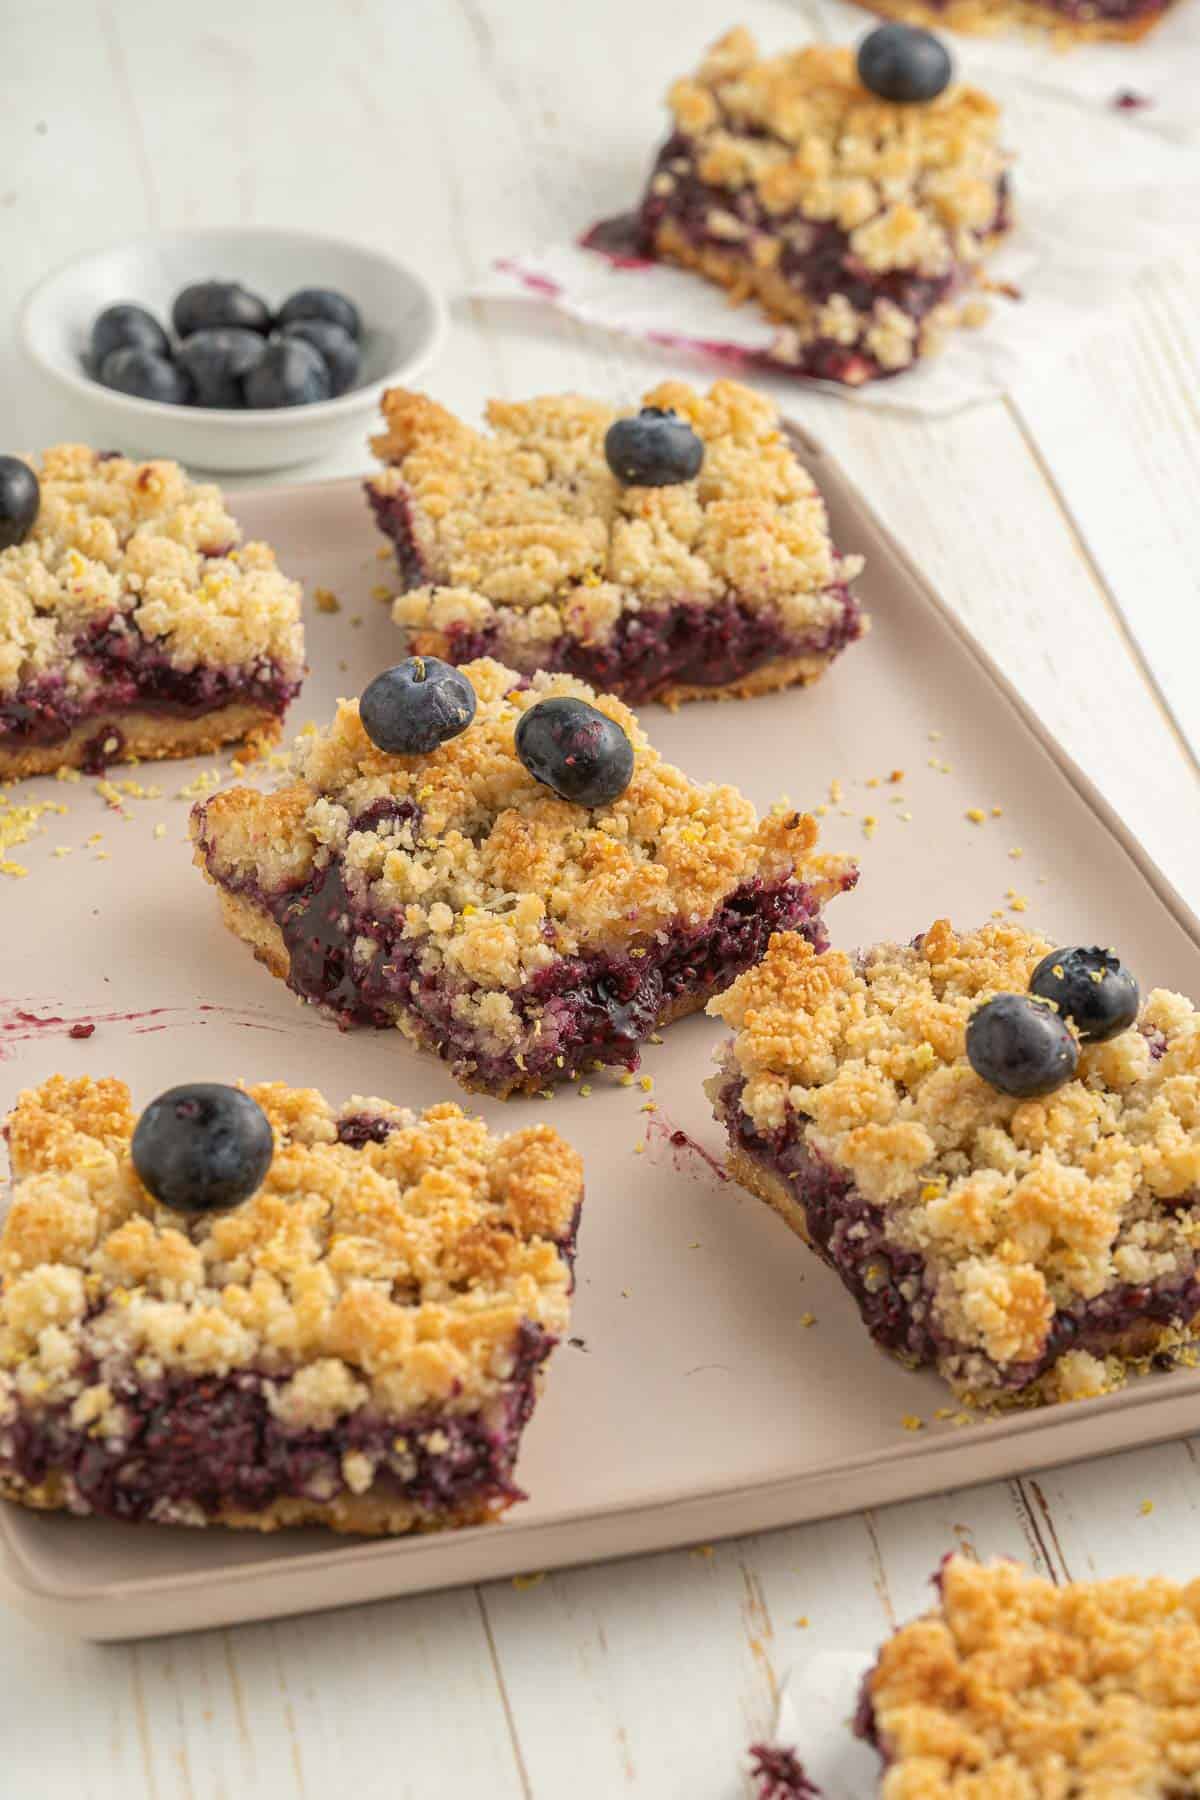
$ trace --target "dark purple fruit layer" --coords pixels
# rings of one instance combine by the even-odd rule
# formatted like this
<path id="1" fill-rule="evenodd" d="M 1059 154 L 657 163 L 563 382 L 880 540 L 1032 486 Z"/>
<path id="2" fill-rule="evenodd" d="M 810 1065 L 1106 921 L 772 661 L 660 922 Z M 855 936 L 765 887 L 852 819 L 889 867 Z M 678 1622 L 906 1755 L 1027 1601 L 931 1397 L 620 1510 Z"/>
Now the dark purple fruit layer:
<path id="1" fill-rule="evenodd" d="M 96 686 L 84 701 L 70 691 L 59 674 L 20 687 L 13 698 L 0 701 L 0 750 L 13 750 L 63 741 L 86 720 L 132 710 L 185 719 L 199 718 L 238 702 L 282 716 L 301 685 L 285 679 L 276 663 L 266 660 L 255 670 L 199 666 L 186 672 L 173 666 L 161 652 L 131 629 L 120 630 L 111 621 L 88 632 L 76 645 L 75 656 L 87 668 Z"/>
<path id="2" fill-rule="evenodd" d="M 423 556 L 416 542 L 411 502 L 405 489 L 389 495 L 380 494 L 368 481 L 365 490 L 379 529 L 395 544 L 398 569 L 405 590 L 427 584 L 429 577 Z"/>
<path id="3" fill-rule="evenodd" d="M 841 607 L 835 619 L 821 630 L 805 635 L 786 631 L 777 612 L 753 608 L 733 597 L 712 605 L 684 599 L 662 609 L 621 615 L 604 643 L 589 644 L 565 633 L 538 652 L 538 668 L 569 673 L 601 692 L 614 692 L 633 705 L 648 702 L 664 691 L 678 686 L 719 687 L 730 685 L 779 659 L 813 656 L 833 657 L 863 634 L 863 620 L 858 602 L 845 584 L 837 583 L 828 591 Z M 398 567 L 406 586 L 420 585 L 423 565 L 412 538 L 411 511 L 403 494 L 383 499 L 368 490 L 380 529 L 395 542 Z M 457 666 L 489 655 L 504 660 L 508 654 L 502 630 L 453 625 L 445 635 L 445 659 Z"/>
<path id="4" fill-rule="evenodd" d="M 718 250 L 726 256 L 737 248 L 709 227 L 712 215 L 735 213 L 750 229 L 783 240 L 776 271 L 803 297 L 819 307 L 836 294 L 844 296 L 858 312 L 869 313 L 876 302 L 885 299 L 918 323 L 959 288 L 964 271 L 953 267 L 938 277 L 925 277 L 911 270 L 870 271 L 852 251 L 849 234 L 833 221 L 809 219 L 800 207 L 781 214 L 765 212 L 751 186 L 734 193 L 703 181 L 695 169 L 693 143 L 678 131 L 660 149 L 638 216 L 635 249 L 644 257 L 654 256 L 657 229 L 669 219 L 696 250 Z M 861 342 L 849 345 L 820 337 L 800 348 L 801 362 L 786 366 L 809 376 L 856 384 L 868 379 L 884 379 L 900 371 L 883 367 Z M 1010 222 L 1007 176 L 997 183 L 996 212 L 986 235 L 1000 235 Z M 662 195 L 653 192 L 656 175 L 670 172 L 672 190 Z"/>
<path id="5" fill-rule="evenodd" d="M 842 583 L 831 590 L 843 607 L 838 619 L 822 632 L 803 637 L 784 632 L 776 614 L 755 611 L 732 599 L 711 606 L 688 601 L 651 613 L 623 615 L 604 643 L 590 645 L 564 635 L 541 653 L 540 667 L 567 672 L 598 690 L 617 693 L 629 704 L 640 705 L 677 686 L 722 687 L 735 683 L 775 660 L 807 656 L 834 656 L 862 634 L 862 615 L 856 600 Z M 446 659 L 459 665 L 483 656 L 505 654 L 499 631 L 476 631 L 454 625 L 446 635 Z"/>
<path id="6" fill-rule="evenodd" d="M 429 1412 L 393 1418 L 363 1409 L 327 1431 L 287 1429 L 270 1411 L 267 1376 L 247 1370 L 219 1378 L 167 1376 L 144 1382 L 133 1376 L 103 1376 L 132 1423 L 121 1442 L 94 1437 L 70 1423 L 70 1405 L 19 1411 L 14 1422 L 0 1429 L 0 1472 L 33 1486 L 55 1475 L 69 1482 L 72 1505 L 115 1520 L 137 1521 L 197 1508 L 208 1518 L 227 1510 L 259 1512 L 284 1499 L 330 1500 L 347 1494 L 341 1464 L 348 1452 L 365 1453 L 379 1464 L 371 1499 L 412 1503 L 433 1521 L 440 1514 L 524 1497 L 512 1478 L 522 1430 L 534 1407 L 536 1373 L 557 1339 L 528 1320 L 521 1328 L 513 1373 L 502 1405 L 490 1404 L 485 1414 Z M 388 1464 L 397 1437 L 407 1442 L 403 1463 Z M 88 1382 L 101 1378 L 93 1367 L 82 1372 Z M 436 1451 L 421 1441 L 438 1432 Z"/>
<path id="7" fill-rule="evenodd" d="M 418 946 L 404 937 L 395 919 L 378 919 L 354 902 L 336 860 L 299 891 L 261 900 L 279 925 L 290 955 L 289 985 L 305 998 L 333 1010 L 342 1025 L 392 1026 L 399 1012 L 416 1024 L 422 1041 L 456 1069 L 492 1089 L 560 1080 L 597 1062 L 637 1068 L 638 1048 L 682 995 L 706 997 L 726 987 L 744 969 L 760 959 L 772 931 L 799 928 L 817 949 L 826 945 L 818 904 L 810 889 L 795 880 L 769 890 L 754 881 L 733 893 L 706 927 L 678 929 L 664 943 L 650 942 L 641 958 L 630 955 L 560 958 L 511 995 L 522 1019 L 540 1018 L 541 1030 L 518 1065 L 514 1052 L 487 1052 L 452 1010 L 455 997 L 468 989 L 460 982 L 452 986 L 418 966 Z M 360 935 L 377 945 L 366 965 L 353 959 L 348 946 Z"/>
<path id="8" fill-rule="evenodd" d="M 921 1254 L 896 1246 L 887 1236 L 885 1210 L 865 1199 L 846 1172 L 840 1171 L 808 1147 L 802 1136 L 803 1116 L 769 1134 L 761 1134 L 740 1106 L 741 1081 L 735 1079 L 721 1093 L 721 1108 L 733 1141 L 764 1169 L 781 1178 L 803 1210 L 810 1241 L 854 1297 L 872 1339 L 909 1365 L 940 1364 L 946 1373 L 962 1375 L 988 1362 L 982 1352 L 947 1335 L 935 1321 L 933 1303 L 937 1277 Z M 993 1385 L 1016 1392 L 1039 1378 L 1069 1349 L 1078 1348 L 1102 1356 L 1132 1329 L 1147 1321 L 1157 1326 L 1186 1326 L 1200 1310 L 1200 1265 L 1194 1260 L 1176 1274 L 1143 1284 L 1123 1283 L 1054 1313 L 1042 1352 L 1036 1359 L 1006 1365 L 988 1364 Z M 917 1291 L 912 1299 L 901 1293 L 902 1285 Z M 1179 1204 L 1191 1207 L 1200 1203 L 1191 1198 Z"/>
<path id="9" fill-rule="evenodd" d="M 770 888 L 753 879 L 734 891 L 705 925 L 676 928 L 661 941 L 652 937 L 634 954 L 561 957 L 510 994 L 518 1015 L 529 1024 L 528 1041 L 511 1051 L 487 1051 L 453 1011 L 455 997 L 480 990 L 419 967 L 420 946 L 404 936 L 402 918 L 376 915 L 349 891 L 336 858 L 299 888 L 268 895 L 253 882 L 221 877 L 206 846 L 208 866 L 219 884 L 251 900 L 276 920 L 290 956 L 288 985 L 301 996 L 330 1010 L 343 1026 L 391 1027 L 400 1014 L 413 1025 L 422 1043 L 476 1085 L 499 1092 L 561 1080 L 596 1063 L 637 1068 L 639 1046 L 685 997 L 701 1004 L 761 958 L 773 931 L 797 929 L 819 950 L 827 945 L 818 898 L 808 885 L 792 879 Z M 376 946 L 367 962 L 353 956 L 351 947 L 360 936 Z M 407 803 L 398 816 L 414 816 Z"/>

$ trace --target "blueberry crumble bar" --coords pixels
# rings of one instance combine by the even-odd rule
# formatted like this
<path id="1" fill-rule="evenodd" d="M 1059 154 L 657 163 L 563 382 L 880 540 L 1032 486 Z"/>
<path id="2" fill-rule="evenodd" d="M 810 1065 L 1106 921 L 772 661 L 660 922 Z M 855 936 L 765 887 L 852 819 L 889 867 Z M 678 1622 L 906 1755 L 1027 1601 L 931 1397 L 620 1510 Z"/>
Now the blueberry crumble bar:
<path id="1" fill-rule="evenodd" d="M 885 99 L 867 89 L 851 49 L 815 46 L 765 59 L 748 31 L 738 28 L 713 45 L 694 76 L 676 82 L 667 96 L 674 127 L 658 155 L 630 232 L 639 253 L 676 264 L 728 289 L 735 301 L 754 298 L 781 326 L 771 357 L 795 373 L 855 386 L 898 374 L 935 350 L 950 327 L 980 322 L 983 305 L 967 296 L 985 258 L 1011 222 L 1006 158 L 999 144 L 999 108 L 984 92 L 956 83 L 925 101 Z M 583 241 L 603 248 L 615 229 L 609 221 Z"/>
<path id="2" fill-rule="evenodd" d="M 852 958 L 836 950 L 818 954 L 800 936 L 775 936 L 765 959 L 711 1007 L 736 1030 L 709 1090 L 729 1136 L 732 1175 L 775 1209 L 841 1277 L 876 1343 L 910 1366 L 932 1364 L 967 1400 L 995 1404 L 1086 1397 L 1119 1385 L 1131 1367 L 1168 1361 L 1200 1322 L 1200 1020 L 1189 1000 L 1156 989 L 1139 1008 L 1136 986 L 1111 951 L 1054 948 L 1016 925 L 995 924 L 961 937 L 941 920 L 910 946 L 880 944 Z"/>
<path id="3" fill-rule="evenodd" d="M 171 461 L 138 462 L 76 444 L 49 449 L 33 469 L 33 506 L 20 536 L 6 532 L 0 550 L 0 779 L 42 774 L 67 765 L 97 771 L 109 762 L 204 753 L 230 742 L 270 742 L 300 684 L 304 670 L 299 586 L 283 576 L 266 544 L 240 544 L 240 532 L 215 486 L 195 484 Z"/>
<path id="4" fill-rule="evenodd" d="M 525 673 L 560 670 L 633 703 L 742 696 L 814 680 L 865 627 L 849 585 L 863 564 L 833 547 L 824 501 L 772 403 L 741 384 L 720 380 L 705 394 L 671 380 L 647 392 L 641 414 L 624 418 L 604 403 L 569 394 L 488 405 L 488 432 L 475 430 L 423 395 L 392 389 L 383 396 L 386 430 L 372 442 L 385 467 L 366 484 L 380 529 L 395 543 L 404 592 L 393 609 L 411 650 L 459 663 L 490 655 Z"/>
<path id="5" fill-rule="evenodd" d="M 314 1523 L 353 1533 L 400 1533 L 487 1522 L 520 1497 L 513 1469 L 546 1358 L 567 1331 L 572 1260 L 582 1192 L 579 1158 L 544 1124 L 499 1137 L 449 1103 L 418 1115 L 377 1099 L 353 1099 L 337 1111 L 316 1092 L 272 1083 L 241 1090 L 206 1084 L 171 1090 L 136 1119 L 121 1081 L 58 1078 L 21 1096 L 7 1126 L 15 1192 L 0 1241 L 0 1493 L 27 1506 L 134 1521 L 260 1529 Z"/>
<path id="6" fill-rule="evenodd" d="M 957 1554 L 947 1558 L 937 1579 L 938 1599 L 933 1611 L 899 1629 L 886 1641 L 864 1684 L 855 1729 L 882 1757 L 880 1800 L 1193 1800 L 1200 1795 L 1200 1581 L 1181 1585 L 1161 1577 L 1125 1577 L 1057 1586 L 1006 1560 L 982 1566 Z"/>
<path id="7" fill-rule="evenodd" d="M 1173 0 L 859 0 L 873 12 L 921 26 L 973 34 L 992 34 L 1012 27 L 1051 32 L 1058 47 L 1098 40 L 1136 41 L 1145 36 L 1164 16 Z"/>
<path id="8" fill-rule="evenodd" d="M 559 674 L 529 679 L 486 658 L 456 669 L 415 658 L 423 683 L 404 670 L 387 672 L 391 696 L 342 702 L 331 725 L 297 740 L 290 779 L 273 795 L 234 788 L 197 805 L 191 818 L 197 863 L 217 888 L 226 922 L 300 996 L 323 1005 L 344 1025 L 395 1026 L 415 1043 L 439 1055 L 463 1085 L 501 1095 L 534 1091 L 603 1063 L 636 1068 L 639 1045 L 658 1028 L 698 1008 L 762 954 L 771 931 L 787 927 L 823 947 L 822 904 L 857 879 L 851 860 L 817 853 L 814 819 L 781 807 L 760 821 L 752 804 L 731 786 L 701 785 L 660 759 L 622 703 Z M 389 745 L 417 742 L 427 717 L 404 710 L 428 692 L 437 747 L 424 755 L 381 749 L 364 724 Z M 467 705 L 449 704 L 446 686 L 453 675 L 471 695 Z"/>

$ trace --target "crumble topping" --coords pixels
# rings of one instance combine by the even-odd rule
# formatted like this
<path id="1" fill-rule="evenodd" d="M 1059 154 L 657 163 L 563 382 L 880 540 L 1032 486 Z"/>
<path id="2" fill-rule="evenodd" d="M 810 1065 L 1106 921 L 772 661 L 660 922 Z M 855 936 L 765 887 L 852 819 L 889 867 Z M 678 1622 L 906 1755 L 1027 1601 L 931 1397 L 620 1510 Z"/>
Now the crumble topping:
<path id="1" fill-rule="evenodd" d="M 272 660 L 285 675 L 298 680 L 304 668 L 299 585 L 282 575 L 268 545 L 241 542 L 241 533 L 214 484 L 193 484 L 177 464 L 167 461 L 138 462 L 69 444 L 47 450 L 39 462 L 31 459 L 41 484 L 41 510 L 25 542 L 0 551 L 0 697 L 48 675 L 61 675 L 70 690 L 85 690 L 94 679 L 80 653 L 88 631 L 103 628 L 134 646 L 140 636 L 183 672 L 204 665 L 228 669 Z"/>
<path id="2" fill-rule="evenodd" d="M 637 215 L 637 244 L 642 253 L 682 266 L 729 290 L 734 304 L 754 297 L 781 326 L 768 354 L 779 366 L 853 387 L 897 373 L 938 350 L 948 329 L 980 323 L 985 308 L 963 295 L 987 253 L 1009 225 L 1007 158 L 999 143 L 999 108 L 984 92 L 958 83 L 919 106 L 890 103 L 869 92 L 859 80 L 852 49 L 818 46 L 762 58 L 750 32 L 737 28 L 714 45 L 695 74 L 674 84 L 667 96 L 675 127 L 658 154 Z"/>
<path id="3" fill-rule="evenodd" d="M 1025 991 L 1032 968 L 1053 945 L 1014 924 L 998 923 L 959 937 L 943 919 L 913 946 L 877 945 L 856 962 L 837 950 L 818 955 L 797 935 L 774 936 L 767 957 L 708 1008 L 735 1027 L 730 1064 L 745 1080 L 739 1103 L 756 1128 L 766 1133 L 801 1124 L 807 1145 L 851 1177 L 863 1197 L 883 1211 L 888 1241 L 925 1256 L 937 1280 L 934 1308 L 945 1330 L 1003 1365 L 1037 1356 L 1056 1309 L 1090 1299 L 1115 1284 L 1144 1284 L 1194 1268 L 1200 1239 L 1200 1021 L 1190 1001 L 1162 989 L 1150 993 L 1135 1025 L 1107 1043 L 1081 1045 L 1077 1077 L 1047 1097 L 1022 1101 L 999 1093 L 975 1074 L 965 1055 L 965 1025 L 976 1006 L 998 991 Z M 1085 1358 L 1069 1377 L 1080 1393 L 1094 1387 L 1094 1359 Z"/>
<path id="4" fill-rule="evenodd" d="M 882 1750 L 890 1759 L 879 1789 L 884 1800 L 1014 1800 L 1015 1796 L 1071 1795 L 1077 1800 L 1108 1800 L 1111 1796 L 1182 1797 L 1200 1793 L 1200 1583 L 1126 1577 L 1057 1587 L 1008 1561 L 983 1566 L 953 1555 L 941 1571 L 941 1601 L 932 1613 L 900 1629 L 884 1645 L 866 1685 Z"/>
<path id="5" fill-rule="evenodd" d="M 403 495 L 411 506 L 411 529 L 430 581 L 399 598 L 393 616 L 407 628 L 443 630 L 458 622 L 486 629 L 501 617 L 517 621 L 517 640 L 541 645 L 566 633 L 587 643 L 603 642 L 623 613 L 664 607 L 682 598 L 709 605 L 734 594 L 747 608 L 777 611 L 787 630 L 809 635 L 837 622 L 844 604 L 830 588 L 859 574 L 862 559 L 837 555 L 820 493 L 790 444 L 777 410 L 762 394 L 723 379 L 705 395 L 678 381 L 665 381 L 646 393 L 641 404 L 675 410 L 705 441 L 704 464 L 695 480 L 664 488 L 622 487 L 604 460 L 604 437 L 618 410 L 571 394 L 487 405 L 490 433 L 476 431 L 426 396 L 392 388 L 383 397 L 386 428 L 371 444 L 387 467 L 368 484 L 378 498 Z"/>
<path id="6" fill-rule="evenodd" d="M 851 48 L 814 46 L 764 59 L 750 31 L 737 27 L 713 46 L 694 77 L 674 83 L 667 98 L 679 131 L 690 140 L 701 180 L 732 193 L 753 188 L 767 214 L 781 216 L 800 208 L 809 219 L 833 221 L 849 234 L 851 252 L 872 272 L 900 269 L 942 275 L 955 261 L 978 261 L 980 241 L 995 217 L 997 185 L 1006 165 L 997 141 L 999 107 L 982 91 L 956 82 L 934 100 L 915 106 L 883 101 L 861 85 Z M 749 236 L 744 225 L 738 233 L 718 229 L 717 236 Z"/>
<path id="7" fill-rule="evenodd" d="M 159 1205 L 140 1184 L 128 1153 L 136 1118 L 123 1082 L 57 1077 L 21 1095 L 7 1127 L 16 1189 L 0 1241 L 0 1419 L 8 1402 L 72 1406 L 74 1422 L 119 1437 L 123 1418 L 108 1382 L 133 1366 L 143 1384 L 172 1371 L 211 1377 L 248 1369 L 280 1377 L 271 1392 L 271 1409 L 291 1427 L 322 1429 L 364 1405 L 403 1415 L 431 1405 L 450 1412 L 479 1410 L 512 1376 L 517 1335 L 526 1320 L 560 1336 L 568 1322 L 570 1275 L 557 1241 L 567 1236 L 582 1195 L 582 1169 L 575 1151 L 547 1125 L 534 1125 L 501 1138 L 450 1102 L 416 1113 L 355 1096 L 336 1112 L 317 1091 L 270 1083 L 247 1088 L 275 1128 L 275 1156 L 264 1184 L 253 1197 L 227 1212 L 187 1215 Z M 366 1116 L 393 1124 L 388 1136 L 353 1147 L 338 1140 L 338 1124 Z"/>
<path id="8" fill-rule="evenodd" d="M 484 992 L 460 1002 L 477 1010 L 479 1029 L 503 1041 L 517 1033 L 517 1022 L 506 992 L 562 957 L 652 941 L 680 923 L 701 925 L 737 886 L 757 878 L 770 885 L 797 875 L 824 900 L 843 889 L 851 860 L 816 852 L 818 829 L 812 817 L 781 807 L 760 821 L 752 804 L 733 786 L 695 783 L 654 751 L 627 706 L 563 674 L 537 673 L 528 683 L 496 661 L 483 659 L 461 667 L 479 697 L 473 725 L 428 756 L 391 756 L 375 748 L 360 724 L 357 701 L 342 701 L 329 728 L 302 733 L 293 752 L 292 779 L 272 796 L 237 788 L 215 796 L 192 813 L 198 861 L 223 882 L 251 881 L 270 894 L 300 884 L 337 857 L 350 887 L 376 913 L 403 916 L 405 937 L 420 941 L 425 968 L 466 978 Z M 609 806 L 590 810 L 563 800 L 534 780 L 516 755 L 513 732 L 523 712 L 542 699 L 560 694 L 588 700 L 621 725 L 635 747 L 635 766 L 629 788 Z"/>

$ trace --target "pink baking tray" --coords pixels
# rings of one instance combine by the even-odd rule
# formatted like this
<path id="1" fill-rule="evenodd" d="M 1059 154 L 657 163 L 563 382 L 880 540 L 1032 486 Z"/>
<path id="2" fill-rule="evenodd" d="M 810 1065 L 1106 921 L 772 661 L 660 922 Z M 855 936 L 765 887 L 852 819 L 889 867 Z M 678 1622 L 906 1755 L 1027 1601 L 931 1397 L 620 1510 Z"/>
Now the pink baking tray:
<path id="1" fill-rule="evenodd" d="M 545 1111 L 585 1156 L 587 1187 L 573 1333 L 582 1342 L 559 1348 L 526 1440 L 519 1474 L 531 1497 L 497 1526 L 406 1541 L 352 1541 L 305 1531 L 274 1536 L 127 1526 L 0 1508 L 0 1564 L 11 1601 L 50 1625 L 100 1640 L 213 1626 L 640 1552 L 826 1516 L 1181 1434 L 1200 1417 L 1200 1371 L 1151 1377 L 1110 1398 L 957 1427 L 933 1416 L 952 1398 L 933 1375 L 908 1373 L 874 1351 L 839 1285 L 768 1210 L 724 1182 L 676 1132 L 718 1157 L 721 1147 L 701 1087 L 722 1028 L 702 1017 L 675 1026 L 645 1057 L 653 1094 L 598 1074 L 588 1097 L 566 1090 L 550 1101 L 483 1102 L 490 1123 L 506 1128 Z M 782 792 L 805 807 L 827 803 L 827 843 L 861 853 L 861 887 L 829 910 L 832 939 L 842 945 L 913 935 L 941 913 L 970 925 L 1026 895 L 1028 919 L 1060 940 L 1117 943 L 1144 983 L 1200 993 L 1200 923 L 892 540 L 831 458 L 804 439 L 842 545 L 869 557 L 860 588 L 874 627 L 817 688 L 734 705 L 646 711 L 656 744 L 695 776 L 739 783 L 762 807 Z M 31 876 L 5 886 L 0 1102 L 56 1070 L 120 1074 L 140 1101 L 184 1078 L 274 1078 L 321 1087 L 331 1099 L 372 1092 L 418 1108 L 456 1093 L 445 1071 L 391 1034 L 343 1034 L 291 998 L 219 925 L 215 897 L 190 864 L 182 788 L 199 769 L 183 763 L 136 770 L 165 789 L 163 801 L 130 800 L 126 823 L 87 785 L 28 784 L 29 798 L 66 798 L 70 808 L 24 856 Z M 240 495 L 235 506 L 249 534 L 266 538 L 307 588 L 312 672 L 292 723 L 326 719 L 336 695 L 355 692 L 396 654 L 395 630 L 374 591 L 389 578 L 355 481 Z M 76 926 L 55 950 L 24 958 L 12 946 L 38 943 L 69 894 Z M 310 605 L 317 585 L 339 596 L 336 615 Z M 65 1035 L 78 1018 L 98 1021 L 88 1042 Z M 81 846 L 98 829 L 110 861 Z M 69 861 L 52 860 L 53 843 L 75 845 Z"/>

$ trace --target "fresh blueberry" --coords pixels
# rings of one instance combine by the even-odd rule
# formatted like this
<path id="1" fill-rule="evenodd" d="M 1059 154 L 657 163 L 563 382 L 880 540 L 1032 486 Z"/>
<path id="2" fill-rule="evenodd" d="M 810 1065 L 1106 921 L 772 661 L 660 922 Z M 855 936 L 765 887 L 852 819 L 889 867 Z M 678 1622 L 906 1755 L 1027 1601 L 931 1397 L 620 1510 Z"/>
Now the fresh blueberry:
<path id="1" fill-rule="evenodd" d="M 1137 1017 L 1140 997 L 1137 981 L 1111 950 L 1076 946 L 1054 950 L 1039 962 L 1030 979 L 1030 993 L 1055 1004 L 1060 1014 L 1074 1024 L 1080 1038 L 1086 1042 L 1105 1042 L 1129 1027 Z"/>
<path id="2" fill-rule="evenodd" d="M 282 327 L 280 337 L 289 340 L 299 339 L 311 345 L 321 356 L 329 371 L 332 395 L 337 396 L 351 388 L 359 375 L 360 353 L 354 338 L 341 326 L 323 319 L 298 319 Z"/>
<path id="3" fill-rule="evenodd" d="M 474 717 L 478 701 L 473 686 L 459 670 L 435 657 L 412 657 L 374 677 L 360 697 L 360 719 L 371 741 L 380 749 L 392 755 L 425 755 L 466 730 Z"/>
<path id="4" fill-rule="evenodd" d="M 646 406 L 635 416 L 618 419 L 607 431 L 604 446 L 606 459 L 612 472 L 623 485 L 655 487 L 676 485 L 694 478 L 702 465 L 704 454 L 703 442 L 689 424 L 672 411 Z"/>
<path id="5" fill-rule="evenodd" d="M 177 337 L 185 339 L 202 330 L 224 327 L 240 327 L 266 335 L 271 325 L 270 311 L 265 302 L 236 282 L 211 280 L 186 286 L 177 296 L 172 307 L 172 321 Z"/>
<path id="6" fill-rule="evenodd" d="M 211 408 L 239 408 L 244 405 L 243 378 L 261 361 L 267 350 L 267 340 L 255 332 L 235 327 L 222 327 L 199 331 L 183 341 L 178 350 L 178 362 L 194 383 L 196 405 Z"/>
<path id="7" fill-rule="evenodd" d="M 247 406 L 258 409 L 298 406 L 329 399 L 332 390 L 330 373 L 322 357 L 311 345 L 299 340 L 279 338 L 269 344 L 263 357 L 245 380 L 244 391 Z"/>
<path id="8" fill-rule="evenodd" d="M 970 1017 L 966 1033 L 966 1052 L 971 1066 L 980 1077 L 1002 1093 L 1021 1098 L 1045 1095 L 1055 1090 L 1074 1077 L 1078 1060 L 1078 1044 L 1065 1023 L 1052 1008 L 1026 995 L 1003 993 L 979 1006 Z"/>
<path id="9" fill-rule="evenodd" d="M 90 345 L 93 368 L 98 369 L 111 351 L 121 348 L 143 348 L 165 357 L 170 357 L 170 345 L 166 333 L 152 314 L 142 307 L 129 303 L 119 303 L 104 309 L 96 318 L 92 327 Z"/>
<path id="10" fill-rule="evenodd" d="M 37 516 L 40 502 L 40 489 L 38 479 L 32 469 L 20 458 L 0 454 L 0 551 L 21 543 L 27 536 Z"/>
<path id="11" fill-rule="evenodd" d="M 243 1090 L 216 1083 L 197 1083 L 172 1087 L 152 1102 L 141 1115 L 131 1140 L 132 1163 L 143 1186 L 161 1203 L 182 1212 L 206 1212 L 235 1206 L 255 1192 L 265 1179 L 273 1154 L 273 1132 L 263 1109 Z"/>
<path id="12" fill-rule="evenodd" d="M 134 347 L 127 347 L 110 352 L 100 367 L 99 378 L 103 385 L 137 398 L 172 404 L 187 404 L 192 398 L 191 382 L 187 375 L 169 359 L 150 350 Z"/>
<path id="13" fill-rule="evenodd" d="M 285 301 L 278 314 L 276 324 L 280 329 L 299 321 L 322 321 L 338 325 L 357 341 L 361 336 L 361 319 L 357 308 L 353 302 L 337 291 L 319 288 L 306 288 L 296 292 Z"/>
<path id="14" fill-rule="evenodd" d="M 918 103 L 932 101 L 949 86 L 953 70 L 950 54 L 942 42 L 929 31 L 899 23 L 888 23 L 869 32 L 858 47 L 857 64 L 859 79 L 868 90 L 884 100 L 899 103 Z"/>
<path id="15" fill-rule="evenodd" d="M 610 804 L 628 788 L 634 769 L 634 748 L 622 727 L 590 704 L 572 697 L 557 697 L 538 702 L 523 713 L 515 732 L 515 746 L 519 758 L 533 777 L 567 800 L 590 808 Z"/>

